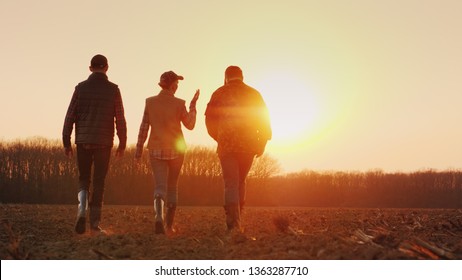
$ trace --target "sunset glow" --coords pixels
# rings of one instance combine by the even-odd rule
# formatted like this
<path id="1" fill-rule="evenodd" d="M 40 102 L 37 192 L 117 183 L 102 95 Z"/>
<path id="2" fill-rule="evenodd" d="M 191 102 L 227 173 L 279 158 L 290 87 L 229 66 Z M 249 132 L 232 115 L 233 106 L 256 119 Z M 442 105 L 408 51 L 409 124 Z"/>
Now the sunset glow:
<path id="1" fill-rule="evenodd" d="M 305 82 L 299 76 L 292 72 L 286 71 L 277 70 L 267 74 L 262 81 L 258 81 L 256 86 L 264 96 L 266 102 L 269 109 L 273 133 L 273 138 L 271 142 L 272 150 L 276 152 L 285 151 L 293 149 L 300 149 L 302 145 L 307 145 L 306 141 L 315 135 L 318 118 L 317 112 L 318 108 L 313 92 Z"/>
<path id="2" fill-rule="evenodd" d="M 75 85 L 88 77 L 89 59 L 97 53 L 105 54 L 109 61 L 108 79 L 119 85 L 123 99 L 128 128 L 128 144 L 135 144 L 146 98 L 159 92 L 158 82 L 161 73 L 172 69 L 186 78 L 180 82 L 177 96 L 189 102 L 197 89 L 202 92 L 197 104 L 197 123 L 194 131 L 184 131 L 188 147 L 199 145 L 215 147 L 216 143 L 208 135 L 205 127 L 204 112 L 211 94 L 223 84 L 224 70 L 230 65 L 240 66 L 244 74 L 244 81 L 261 92 L 269 108 L 273 130 L 273 138 L 267 145 L 268 154 L 280 161 L 285 172 L 304 169 L 325 170 L 366 170 L 378 168 L 390 171 L 411 171 L 426 168 L 462 168 L 460 148 L 462 130 L 457 129 L 462 119 L 460 74 L 462 39 L 461 1 L 374 1 L 366 0 L 344 1 L 234 1 L 232 5 L 223 1 L 141 1 L 135 5 L 131 2 L 85 1 L 64 4 L 59 1 L 49 0 L 25 4 L 13 1 L 2 2 L 0 13 L 0 26 L 3 36 L 0 57 L 3 64 L 0 92 L 3 108 L 0 112 L 0 139 L 8 140 L 38 136 L 60 140 L 64 116 Z M 85 15 L 76 19 L 74 14 Z"/>

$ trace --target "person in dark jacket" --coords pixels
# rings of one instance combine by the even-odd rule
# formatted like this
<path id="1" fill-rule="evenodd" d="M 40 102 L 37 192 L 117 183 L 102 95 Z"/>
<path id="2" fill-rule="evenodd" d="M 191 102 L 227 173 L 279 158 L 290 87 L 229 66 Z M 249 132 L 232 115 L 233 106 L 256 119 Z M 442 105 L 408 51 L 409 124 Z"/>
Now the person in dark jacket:
<path id="1" fill-rule="evenodd" d="M 149 150 L 150 160 L 155 181 L 154 198 L 155 225 L 154 229 L 156 234 L 164 234 L 166 229 L 168 233 L 174 232 L 173 224 L 177 203 L 177 195 L 178 197 L 177 185 L 179 176 L 183 163 L 186 150 L 185 140 L 181 128 L 181 123 L 189 130 L 194 129 L 196 120 L 196 103 L 199 97 L 200 91 L 197 90 L 189 106 L 189 112 L 186 110 L 185 101 L 174 96 L 178 88 L 178 81 L 185 79 L 172 71 L 168 71 L 161 75 L 159 84 L 161 91 L 156 95 L 146 99 L 143 117 L 139 132 L 135 158 L 140 159 L 144 148 L 144 144 L 148 136 L 149 129 L 151 129 L 147 146 Z M 164 206 L 164 202 L 166 202 L 165 222 L 163 212 Z"/>
<path id="2" fill-rule="evenodd" d="M 225 187 L 224 193 L 226 222 L 229 231 L 236 229 L 241 232 L 240 215 L 245 203 L 246 178 L 251 168 L 255 156 L 259 157 L 263 154 L 267 142 L 272 136 L 268 110 L 260 92 L 244 83 L 242 70 L 236 66 L 229 66 L 225 72 L 225 84 L 213 93 L 206 109 L 205 116 L 206 125 L 208 133 L 217 143 L 217 152 L 220 160 Z"/>
<path id="3" fill-rule="evenodd" d="M 62 135 L 65 154 L 69 157 L 73 156 L 73 149 L 71 143 L 71 135 L 75 124 L 75 143 L 77 147 L 77 160 L 79 175 L 78 209 L 75 230 L 78 234 L 83 234 L 86 230 L 86 221 L 87 211 L 89 207 L 90 230 L 93 232 L 106 233 L 100 226 L 106 175 L 108 171 L 115 130 L 116 128 L 119 143 L 116 153 L 117 158 L 123 156 L 127 139 L 127 130 L 123 104 L 119 87 L 108 80 L 106 73 L 108 69 L 108 62 L 105 56 L 98 54 L 93 57 L 89 68 L 92 73 L 87 79 L 76 86 L 66 115 Z M 93 189 L 90 193 L 92 167 L 93 165 Z"/>

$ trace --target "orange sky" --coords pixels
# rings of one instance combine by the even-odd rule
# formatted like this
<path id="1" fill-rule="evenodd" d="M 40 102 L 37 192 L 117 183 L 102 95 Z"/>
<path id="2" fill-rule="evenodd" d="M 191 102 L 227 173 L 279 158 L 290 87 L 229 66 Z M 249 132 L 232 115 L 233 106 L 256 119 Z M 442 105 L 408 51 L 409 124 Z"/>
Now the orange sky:
<path id="1" fill-rule="evenodd" d="M 268 152 L 279 160 L 285 172 L 305 169 L 324 170 L 366 170 L 378 168 L 388 171 L 412 171 L 424 168 L 462 168 L 462 130 L 460 126 L 462 118 L 462 87 L 460 79 L 462 60 L 461 1 L 430 1 L 426 0 L 382 1 L 359 0 L 351 1 L 205 1 L 131 1 L 117 4 L 113 1 L 78 1 L 74 3 L 47 0 L 28 3 L 7 0 L 0 3 L 0 26 L 2 37 L 0 48 L 1 73 L 0 90 L 2 105 L 0 112 L 0 139 L 7 140 L 37 136 L 60 140 L 64 116 L 75 85 L 88 76 L 89 61 L 94 54 L 101 53 L 108 57 L 110 66 L 108 76 L 122 91 L 129 131 L 129 143 L 135 144 L 145 98 L 158 92 L 157 82 L 162 71 L 172 70 L 184 76 L 176 95 L 189 101 L 197 88 L 201 89 L 196 130 L 185 133 L 189 145 L 215 145 L 205 131 L 203 112 L 212 92 L 223 83 L 223 72 L 228 65 L 241 65 L 247 83 L 260 90 L 268 104 L 273 122 L 274 138 L 268 145 Z"/>

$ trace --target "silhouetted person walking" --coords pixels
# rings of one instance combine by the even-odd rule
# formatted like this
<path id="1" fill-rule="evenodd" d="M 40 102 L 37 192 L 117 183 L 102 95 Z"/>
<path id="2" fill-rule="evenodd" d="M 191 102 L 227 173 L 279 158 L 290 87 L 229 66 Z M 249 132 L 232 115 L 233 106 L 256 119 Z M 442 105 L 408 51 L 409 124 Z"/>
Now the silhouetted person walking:
<path id="1" fill-rule="evenodd" d="M 181 127 L 181 122 L 187 129 L 191 130 L 195 127 L 196 117 L 196 104 L 200 93 L 198 89 L 189 105 L 189 112 L 186 110 L 185 101 L 174 96 L 178 88 L 178 81 L 184 78 L 171 71 L 161 74 L 159 85 L 162 89 L 157 95 L 147 98 L 143 117 L 139 132 L 136 152 L 135 157 L 140 160 L 142 154 L 145 142 L 148 136 L 149 127 L 151 129 L 147 146 L 149 150 L 150 160 L 155 181 L 154 197 L 155 225 L 154 229 L 156 234 L 165 233 L 165 226 L 168 232 L 174 232 L 173 224 L 177 203 L 178 190 L 177 189 L 178 178 L 183 164 L 186 147 L 185 141 Z M 164 222 L 164 202 L 166 202 L 166 213 Z"/>
<path id="2" fill-rule="evenodd" d="M 246 178 L 252 165 L 255 156 L 259 157 L 263 154 L 267 142 L 272 136 L 268 111 L 265 102 L 258 91 L 243 82 L 242 70 L 236 66 L 229 66 L 225 72 L 225 84 L 214 92 L 207 106 L 205 117 L 208 133 L 218 144 L 217 151 L 221 164 L 225 188 L 224 195 L 227 230 L 237 229 L 241 232 L 240 215 L 245 203 Z"/>
<path id="3" fill-rule="evenodd" d="M 87 79 L 76 86 L 66 115 L 62 134 L 65 153 L 70 158 L 73 154 L 71 142 L 71 135 L 75 123 L 75 143 L 77 147 L 77 161 L 79 173 L 79 183 L 77 220 L 75 226 L 75 231 L 80 234 L 85 233 L 87 209 L 89 205 L 90 228 L 92 232 L 106 233 L 100 226 L 106 175 L 108 171 L 115 130 L 119 139 L 119 145 L 115 156 L 123 156 L 126 147 L 127 135 L 126 121 L 124 115 L 124 109 L 120 91 L 117 85 L 109 81 L 106 73 L 108 69 L 108 60 L 102 55 L 98 54 L 93 57 L 89 68 L 92 73 Z M 93 189 L 90 193 L 92 167 L 93 165 Z"/>

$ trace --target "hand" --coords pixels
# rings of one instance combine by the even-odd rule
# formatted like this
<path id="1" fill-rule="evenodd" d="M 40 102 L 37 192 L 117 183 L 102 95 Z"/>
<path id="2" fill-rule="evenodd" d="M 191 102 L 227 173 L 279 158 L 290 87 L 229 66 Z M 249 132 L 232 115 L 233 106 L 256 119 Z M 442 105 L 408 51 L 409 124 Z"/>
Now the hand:
<path id="1" fill-rule="evenodd" d="M 64 150 L 65 154 L 68 158 L 72 158 L 73 156 L 73 151 L 72 147 L 65 147 Z"/>
<path id="2" fill-rule="evenodd" d="M 194 96 L 191 101 L 190 104 L 190 108 L 194 107 L 195 108 L 197 100 L 198 100 L 200 94 L 200 90 L 198 89 L 197 89 Z"/>

